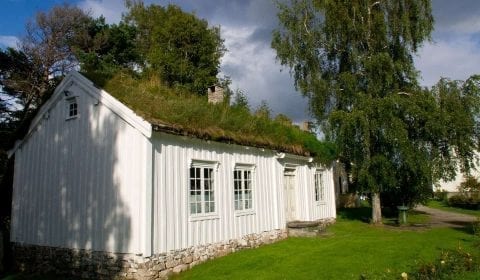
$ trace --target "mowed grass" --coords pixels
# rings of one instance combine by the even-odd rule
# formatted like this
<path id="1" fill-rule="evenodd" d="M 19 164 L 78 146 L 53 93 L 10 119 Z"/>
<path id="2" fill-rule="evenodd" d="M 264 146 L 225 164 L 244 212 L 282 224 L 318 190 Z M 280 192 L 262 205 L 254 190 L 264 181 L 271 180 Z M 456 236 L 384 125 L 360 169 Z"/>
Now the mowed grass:
<path id="1" fill-rule="evenodd" d="M 479 217 L 480 217 L 480 210 L 472 210 L 448 206 L 447 204 L 441 201 L 434 200 L 430 200 L 427 204 L 428 207 L 434 208 L 442 210 L 447 211 L 464 214 L 473 215 Z"/>
<path id="2" fill-rule="evenodd" d="M 329 237 L 307 238 L 291 238 L 271 245 L 263 246 L 257 249 L 244 250 L 219 259 L 209 261 L 175 277 L 175 279 L 359 279 L 361 275 L 365 275 L 368 279 L 376 279 L 380 277 L 384 279 L 399 279 L 401 272 L 415 270 L 419 263 L 436 260 L 442 249 L 451 249 L 460 247 L 473 252 L 479 249 L 474 247 L 474 236 L 469 232 L 459 229 L 440 228 L 434 229 L 412 230 L 404 228 L 373 226 L 359 220 L 352 219 L 352 215 L 348 213 L 340 213 L 337 223 L 329 228 Z M 473 277 L 480 276 L 474 273 Z"/>

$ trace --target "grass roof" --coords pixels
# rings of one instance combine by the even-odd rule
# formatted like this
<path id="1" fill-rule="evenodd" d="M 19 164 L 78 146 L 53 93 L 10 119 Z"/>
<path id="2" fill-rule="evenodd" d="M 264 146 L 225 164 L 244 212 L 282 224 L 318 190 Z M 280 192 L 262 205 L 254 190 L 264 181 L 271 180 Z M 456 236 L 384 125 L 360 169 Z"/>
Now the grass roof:
<path id="1" fill-rule="evenodd" d="M 156 129 L 170 133 L 190 136 L 197 138 L 270 149 L 305 156 L 311 156 L 322 162 L 327 163 L 335 158 L 335 149 L 331 143 L 317 141 L 315 135 L 301 130 L 296 126 L 273 120 L 267 117 L 253 115 L 246 107 L 231 106 L 227 103 L 215 104 L 209 104 L 206 96 L 200 96 L 180 89 L 168 87 L 154 75 L 139 78 L 123 73 L 119 73 L 112 78 L 103 83 L 102 88 L 126 105 L 146 120 L 153 124 Z"/>

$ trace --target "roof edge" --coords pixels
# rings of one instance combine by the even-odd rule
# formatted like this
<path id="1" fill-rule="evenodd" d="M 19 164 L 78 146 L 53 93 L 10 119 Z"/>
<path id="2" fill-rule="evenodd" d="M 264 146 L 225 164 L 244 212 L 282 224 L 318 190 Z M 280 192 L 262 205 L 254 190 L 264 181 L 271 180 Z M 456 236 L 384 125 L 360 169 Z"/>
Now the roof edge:
<path id="1" fill-rule="evenodd" d="M 34 130 L 42 119 L 42 116 L 50 110 L 61 97 L 62 93 L 73 85 L 77 85 L 87 94 L 95 98 L 109 109 L 144 135 L 145 137 L 150 138 L 152 134 L 152 125 L 114 97 L 104 90 L 95 86 L 94 83 L 76 71 L 70 71 L 55 89 L 51 97 L 44 103 L 36 114 L 29 126 L 27 134 L 23 138 L 16 141 L 12 149 L 8 150 L 7 153 L 8 158 L 10 158 L 32 134 Z"/>

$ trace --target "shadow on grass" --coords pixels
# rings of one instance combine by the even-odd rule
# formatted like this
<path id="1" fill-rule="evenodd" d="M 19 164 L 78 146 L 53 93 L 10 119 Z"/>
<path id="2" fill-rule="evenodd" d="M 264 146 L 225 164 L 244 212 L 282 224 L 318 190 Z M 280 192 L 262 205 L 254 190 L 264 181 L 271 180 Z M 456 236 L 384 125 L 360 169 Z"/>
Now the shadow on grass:
<path id="1" fill-rule="evenodd" d="M 369 223 L 370 222 L 371 212 L 372 211 L 370 207 L 360 207 L 358 208 L 344 208 L 338 209 L 337 216 L 342 219 L 350 220 L 361 221 L 365 223 Z"/>

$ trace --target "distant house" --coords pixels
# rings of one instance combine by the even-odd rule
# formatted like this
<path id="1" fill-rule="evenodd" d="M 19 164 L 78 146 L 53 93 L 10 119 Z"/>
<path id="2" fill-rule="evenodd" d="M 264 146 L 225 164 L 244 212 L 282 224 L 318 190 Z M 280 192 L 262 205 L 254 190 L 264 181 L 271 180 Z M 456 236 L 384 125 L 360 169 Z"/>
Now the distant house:
<path id="1" fill-rule="evenodd" d="M 308 157 L 271 149 L 205 140 L 172 132 L 144 119 L 106 92 L 78 73 L 72 71 L 62 82 L 31 123 L 28 134 L 10 152 L 15 155 L 15 165 L 11 236 L 17 263 L 20 269 L 45 270 L 55 269 L 66 270 L 83 277 L 123 277 L 147 279 L 162 278 L 172 272 L 179 272 L 206 260 L 244 248 L 250 248 L 285 238 L 287 234 L 287 223 L 291 221 L 314 221 L 329 223 L 336 218 L 334 180 L 331 166 L 325 166 Z"/>
<path id="2" fill-rule="evenodd" d="M 440 191 L 447 192 L 449 196 L 457 194 L 460 192 L 459 187 L 463 181 L 464 182 L 467 178 L 467 175 L 458 170 L 457 169 L 457 174 L 453 180 L 451 181 L 447 181 L 441 180 L 435 184 L 433 190 L 436 191 Z M 478 180 L 480 177 L 480 171 L 479 167 L 475 164 L 475 169 L 470 170 L 470 176 L 472 176 Z"/>

